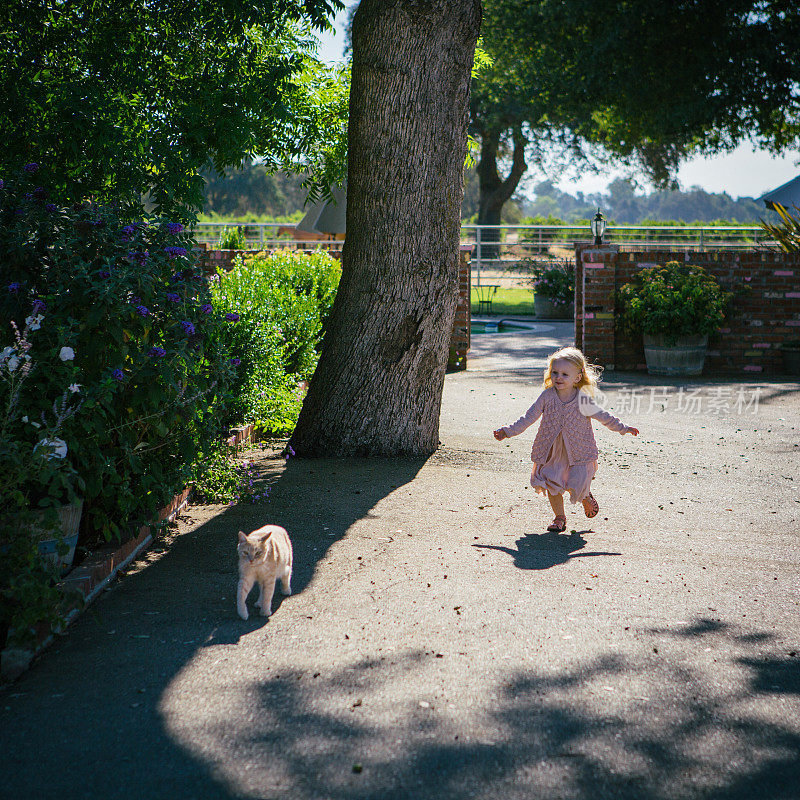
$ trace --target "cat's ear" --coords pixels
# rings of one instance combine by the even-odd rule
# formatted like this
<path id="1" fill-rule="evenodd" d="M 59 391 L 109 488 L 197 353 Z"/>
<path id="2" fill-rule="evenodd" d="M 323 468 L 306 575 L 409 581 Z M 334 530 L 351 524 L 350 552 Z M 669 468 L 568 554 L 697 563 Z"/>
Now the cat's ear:
<path id="1" fill-rule="evenodd" d="M 238 539 L 240 543 L 245 543 L 247 542 L 247 538 L 243 531 L 240 530 L 238 534 Z"/>

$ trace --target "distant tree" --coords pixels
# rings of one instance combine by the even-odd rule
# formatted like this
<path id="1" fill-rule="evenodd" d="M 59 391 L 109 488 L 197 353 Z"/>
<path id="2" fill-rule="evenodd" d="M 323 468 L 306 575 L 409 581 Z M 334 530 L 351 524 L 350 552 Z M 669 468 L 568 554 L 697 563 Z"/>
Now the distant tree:
<path id="1" fill-rule="evenodd" d="M 764 206 L 753 199 L 744 197 L 735 199 L 724 193 L 710 193 L 696 187 L 685 191 L 669 189 L 637 194 L 633 185 L 625 179 L 617 179 L 608 186 L 605 192 L 574 196 L 559 190 L 548 180 L 535 185 L 535 199 L 523 204 L 523 211 L 530 216 L 551 214 L 569 222 L 590 217 L 597 207 L 601 207 L 607 216 L 620 224 L 639 224 L 652 221 L 701 222 L 709 223 L 721 220 L 743 223 L 757 224 L 765 213 Z"/>
<path id="2" fill-rule="evenodd" d="M 211 171 L 204 171 L 205 185 L 202 209 L 204 213 L 243 218 L 249 215 L 261 215 L 274 217 L 291 215 L 303 209 L 309 191 L 302 185 L 304 176 L 300 174 L 288 174 L 282 171 L 273 172 L 263 164 L 248 159 L 238 168 L 229 168 L 220 176 Z"/>
<path id="3" fill-rule="evenodd" d="M 440 407 L 451 330 L 456 307 L 462 173 L 466 156 L 469 85 L 480 21 L 480 0 L 362 0 L 354 17 L 352 76 L 347 150 L 348 166 L 347 236 L 344 244 L 342 277 L 325 336 L 322 354 L 290 443 L 299 455 L 335 454 L 428 455 L 437 448 Z"/>
<path id="4" fill-rule="evenodd" d="M 136 203 L 145 190 L 158 209 L 198 206 L 204 184 L 198 172 L 210 162 L 218 171 L 238 163 L 245 154 L 260 153 L 291 164 L 302 160 L 302 145 L 314 138 L 302 113 L 309 105 L 307 85 L 296 80 L 313 50 L 310 28 L 323 28 L 329 15 L 342 5 L 339 0 L 226 0 L 219 2 L 120 0 L 5 0 L 0 9 L 0 170 L 9 171 L 26 162 L 39 162 L 41 176 L 63 200 L 80 200 L 88 196 Z"/>

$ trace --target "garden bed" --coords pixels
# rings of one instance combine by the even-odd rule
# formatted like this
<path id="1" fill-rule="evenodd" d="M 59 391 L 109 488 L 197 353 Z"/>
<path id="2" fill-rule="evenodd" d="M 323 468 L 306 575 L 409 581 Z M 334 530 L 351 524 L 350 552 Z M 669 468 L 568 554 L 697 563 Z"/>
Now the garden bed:
<path id="1" fill-rule="evenodd" d="M 159 523 L 172 521 L 188 504 L 191 490 L 187 488 L 174 496 L 171 502 L 159 511 L 153 524 L 141 526 L 135 536 L 120 544 L 110 544 L 90 553 L 81 563 L 67 573 L 59 583 L 69 598 L 69 605 L 65 615 L 64 627 L 70 624 L 99 594 L 123 568 L 152 543 L 153 539 L 152 527 Z M 6 648 L 0 651 L 0 681 L 13 680 L 28 668 L 33 658 L 52 642 L 56 633 L 43 623 L 37 627 L 35 643 L 27 648 Z"/>

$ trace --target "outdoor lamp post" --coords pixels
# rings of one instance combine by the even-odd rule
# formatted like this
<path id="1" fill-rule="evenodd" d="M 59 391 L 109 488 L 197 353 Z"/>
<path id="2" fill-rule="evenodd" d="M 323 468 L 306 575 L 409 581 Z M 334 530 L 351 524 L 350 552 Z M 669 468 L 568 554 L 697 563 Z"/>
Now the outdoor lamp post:
<path id="1" fill-rule="evenodd" d="M 606 227 L 606 221 L 599 209 L 591 222 L 591 231 L 594 238 L 594 244 L 597 246 L 602 245 L 602 237 Z"/>

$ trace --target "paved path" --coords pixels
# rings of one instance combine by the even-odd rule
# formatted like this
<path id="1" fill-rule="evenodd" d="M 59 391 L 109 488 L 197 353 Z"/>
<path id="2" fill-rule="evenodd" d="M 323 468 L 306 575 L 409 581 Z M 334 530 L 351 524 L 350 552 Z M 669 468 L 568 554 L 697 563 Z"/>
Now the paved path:
<path id="1" fill-rule="evenodd" d="M 739 392 L 752 398 L 751 385 L 696 381 L 701 413 L 677 409 L 679 387 L 639 375 L 607 375 L 605 405 L 642 430 L 637 440 L 597 429 L 602 458 L 595 486 L 602 513 L 590 522 L 572 509 L 565 535 L 546 534 L 549 510 L 527 486 L 531 433 L 497 444 L 489 431 L 523 412 L 538 392 L 540 350 L 556 346 L 562 334 L 556 327 L 545 347 L 534 337 L 477 342 L 470 371 L 447 376 L 439 450 L 429 460 L 282 460 L 273 448 L 257 456 L 273 489 L 269 505 L 194 508 L 171 535 L 170 546 L 141 560 L 18 681 L 0 693 L 0 796 L 4 798 L 370 798 L 538 799 L 797 798 L 800 793 L 800 621 L 798 456 L 800 384 L 762 383 L 757 413 L 735 413 L 729 406 Z M 270 620 L 239 621 L 234 612 L 235 534 L 269 521 L 287 525 L 296 549 L 295 595 L 283 601 Z"/>

